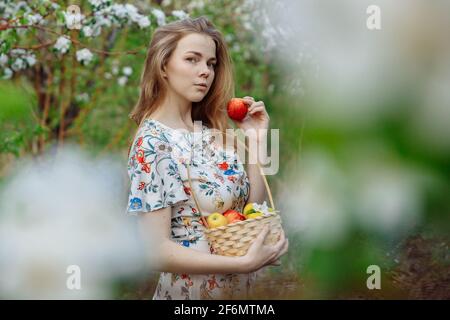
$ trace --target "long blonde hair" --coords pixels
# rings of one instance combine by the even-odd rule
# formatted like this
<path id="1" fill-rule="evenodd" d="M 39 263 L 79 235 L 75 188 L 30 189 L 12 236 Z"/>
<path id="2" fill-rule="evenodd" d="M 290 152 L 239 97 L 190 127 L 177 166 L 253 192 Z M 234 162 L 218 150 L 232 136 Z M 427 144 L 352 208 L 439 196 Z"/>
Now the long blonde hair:
<path id="1" fill-rule="evenodd" d="M 201 101 L 192 103 L 192 121 L 201 120 L 204 125 L 222 132 L 229 128 L 226 107 L 227 103 L 234 95 L 234 82 L 233 63 L 222 35 L 206 17 L 202 16 L 194 19 L 188 18 L 180 20 L 158 27 L 154 33 L 149 46 L 140 82 L 140 92 L 139 99 L 129 116 L 140 126 L 143 120 L 159 107 L 165 98 L 167 91 L 167 83 L 162 74 L 163 69 L 176 47 L 179 40 L 190 33 L 198 33 L 210 36 L 216 44 L 216 53 L 217 63 L 215 69 L 215 77 L 208 93 Z"/>

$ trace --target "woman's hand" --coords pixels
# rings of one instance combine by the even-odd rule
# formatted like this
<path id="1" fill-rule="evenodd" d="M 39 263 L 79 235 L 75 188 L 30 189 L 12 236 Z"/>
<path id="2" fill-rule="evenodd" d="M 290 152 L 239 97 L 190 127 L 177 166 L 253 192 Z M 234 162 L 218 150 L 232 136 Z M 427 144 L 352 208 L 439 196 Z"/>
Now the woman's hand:
<path id="1" fill-rule="evenodd" d="M 235 121 L 237 127 L 241 129 L 245 132 L 249 129 L 254 129 L 258 133 L 260 133 L 260 129 L 269 129 L 269 124 L 270 118 L 267 112 L 263 101 L 256 101 L 253 97 L 247 96 L 241 99 L 248 105 L 248 112 L 245 118 L 240 121 Z"/>
<path id="2" fill-rule="evenodd" d="M 269 232 L 269 227 L 266 225 L 251 245 L 248 250 L 245 256 L 243 256 L 247 266 L 249 272 L 255 271 L 263 267 L 268 265 L 272 265 L 279 266 L 280 264 L 279 258 L 287 252 L 288 248 L 288 240 L 285 236 L 284 231 L 282 231 L 279 241 L 273 245 L 265 245 L 264 241 Z"/>

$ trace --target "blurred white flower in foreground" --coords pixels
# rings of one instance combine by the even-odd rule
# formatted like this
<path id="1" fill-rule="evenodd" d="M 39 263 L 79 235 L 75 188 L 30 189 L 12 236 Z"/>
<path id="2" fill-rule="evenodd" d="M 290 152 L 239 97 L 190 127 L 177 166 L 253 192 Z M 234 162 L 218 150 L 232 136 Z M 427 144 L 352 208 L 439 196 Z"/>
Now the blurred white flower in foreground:
<path id="1" fill-rule="evenodd" d="M 412 117 L 417 116 L 417 121 L 411 121 L 411 134 L 430 144 L 437 150 L 450 150 L 450 139 L 446 139 L 450 127 L 444 123 L 448 116 L 450 91 L 446 89 L 449 77 L 448 64 L 450 53 L 450 43 L 448 35 L 450 28 L 450 1 L 402 0 L 398 1 L 380 0 L 375 2 L 368 0 L 343 0 L 339 1 L 319 0 L 283 0 L 277 1 L 265 0 L 257 1 L 245 1 L 254 5 L 250 13 L 256 26 L 263 25 L 255 30 L 256 37 L 274 49 L 274 55 L 280 58 L 278 67 L 283 70 L 286 86 L 299 96 L 306 93 L 311 104 L 307 111 L 310 121 L 342 128 L 366 128 L 371 125 L 377 126 L 379 121 L 405 112 Z M 365 24 L 370 15 L 365 10 L 374 3 L 381 8 L 381 30 L 369 30 Z M 414 98 L 402 105 L 396 102 L 406 96 Z M 415 104 L 419 105 L 420 110 L 415 110 Z"/>
<path id="2" fill-rule="evenodd" d="M 358 216 L 361 223 L 365 225 L 367 229 L 374 229 L 388 234 L 395 231 L 406 230 L 412 228 L 417 221 L 422 207 L 423 198 L 416 185 L 408 174 L 399 168 L 396 171 L 389 168 L 368 168 L 364 173 L 364 178 L 359 185 L 358 192 L 358 196 L 354 199 L 358 210 L 355 211 Z"/>
<path id="3" fill-rule="evenodd" d="M 348 176 L 353 187 L 352 195 L 352 209 L 355 217 L 354 221 L 360 225 L 366 230 L 376 232 L 384 237 L 395 238 L 409 232 L 421 222 L 422 216 L 425 212 L 425 198 L 427 190 L 431 190 L 436 187 L 440 179 L 424 168 L 414 165 L 395 156 L 393 152 L 380 143 L 371 143 L 367 142 L 362 146 L 356 147 L 352 150 L 347 150 L 346 154 L 352 159 L 351 171 Z"/>
<path id="4" fill-rule="evenodd" d="M 283 183 L 279 192 L 280 196 L 278 201 L 284 225 L 296 232 L 301 236 L 303 240 L 312 245 L 330 246 L 341 239 L 346 233 L 348 226 L 348 220 L 346 216 L 345 199 L 345 180 L 342 174 L 327 154 L 318 152 L 311 152 L 303 156 L 297 174 L 290 174 L 291 180 L 287 179 L 282 179 Z"/>
<path id="5" fill-rule="evenodd" d="M 35 159 L 31 162 L 18 163 L 14 175 L 10 177 L 0 194 L 0 296 L 4 298 L 32 299 L 99 299 L 112 297 L 111 286 L 119 277 L 135 275 L 142 270 L 144 255 L 134 226 L 124 213 L 125 205 L 123 175 L 119 162 L 113 159 L 91 160 L 77 149 L 66 148 L 60 149 L 56 158 L 47 155 L 41 159 Z M 71 290 L 67 288 L 66 283 L 71 274 L 65 273 L 70 265 L 80 266 L 81 272 L 81 290 Z"/>
<path id="6" fill-rule="evenodd" d="M 341 170 L 331 154 L 311 150 L 302 155 L 298 168 L 288 169 L 289 177 L 281 180 L 278 203 L 285 225 L 301 236 L 307 244 L 330 246 L 340 241 L 351 228 L 355 227 L 390 238 L 398 237 L 417 226 L 424 212 L 424 198 L 426 190 L 440 181 L 430 173 L 398 161 L 387 151 L 371 145 L 346 149 L 347 161 Z"/>

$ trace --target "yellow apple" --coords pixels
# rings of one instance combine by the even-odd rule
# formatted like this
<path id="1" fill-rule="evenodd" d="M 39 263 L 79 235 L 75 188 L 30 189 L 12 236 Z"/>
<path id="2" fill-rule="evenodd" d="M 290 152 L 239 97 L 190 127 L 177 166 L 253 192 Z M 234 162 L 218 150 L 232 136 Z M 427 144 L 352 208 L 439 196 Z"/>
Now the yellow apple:
<path id="1" fill-rule="evenodd" d="M 255 212 L 253 213 L 247 214 L 246 217 L 247 219 L 251 219 L 261 216 L 263 216 L 263 213 L 261 212 Z"/>
<path id="2" fill-rule="evenodd" d="M 224 216 L 221 214 L 217 212 L 210 214 L 207 219 L 207 222 L 210 229 L 216 228 L 222 226 L 224 226 L 228 224 L 228 219 Z"/>
<path id="3" fill-rule="evenodd" d="M 244 207 L 243 211 L 244 215 L 250 214 L 256 212 L 253 207 L 253 203 L 249 203 Z"/>

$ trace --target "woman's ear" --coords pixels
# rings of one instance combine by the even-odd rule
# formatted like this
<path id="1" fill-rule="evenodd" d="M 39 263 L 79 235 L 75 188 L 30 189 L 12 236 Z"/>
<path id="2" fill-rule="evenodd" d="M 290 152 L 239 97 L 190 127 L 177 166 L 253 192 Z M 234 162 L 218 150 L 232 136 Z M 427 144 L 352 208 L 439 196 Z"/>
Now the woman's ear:
<path id="1" fill-rule="evenodd" d="M 164 66 L 163 64 L 161 73 L 163 76 L 163 77 L 167 79 L 166 68 L 165 64 Z"/>

